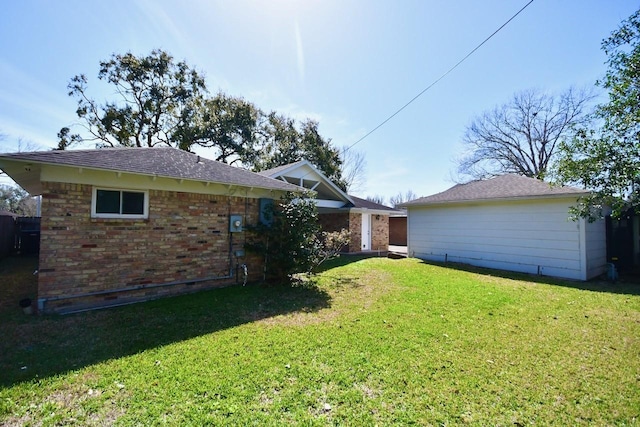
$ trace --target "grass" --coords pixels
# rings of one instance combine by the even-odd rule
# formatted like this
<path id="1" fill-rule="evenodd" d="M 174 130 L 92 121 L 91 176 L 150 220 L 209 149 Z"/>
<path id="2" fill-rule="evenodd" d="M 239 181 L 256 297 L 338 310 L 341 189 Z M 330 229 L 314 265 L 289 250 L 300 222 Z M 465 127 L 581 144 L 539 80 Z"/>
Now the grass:
<path id="1" fill-rule="evenodd" d="M 531 425 L 640 425 L 640 285 L 631 283 L 615 285 L 551 281 L 487 271 L 449 268 L 417 261 L 373 258 L 336 262 L 319 275 L 315 286 L 291 288 L 259 285 L 229 288 L 114 309 L 63 316 L 33 317 L 23 315 L 16 302 L 0 304 L 0 424 L 11 425 L 341 425 Z M 17 274 L 29 265 L 7 268 L 3 260 L 3 292 L 19 299 L 23 294 L 6 291 L 34 279 Z"/>

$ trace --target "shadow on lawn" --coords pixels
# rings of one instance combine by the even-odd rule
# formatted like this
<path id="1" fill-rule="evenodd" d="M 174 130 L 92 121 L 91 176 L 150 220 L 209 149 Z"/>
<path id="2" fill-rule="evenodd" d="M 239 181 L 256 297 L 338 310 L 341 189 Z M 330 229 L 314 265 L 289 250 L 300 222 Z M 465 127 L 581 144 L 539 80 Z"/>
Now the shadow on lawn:
<path id="1" fill-rule="evenodd" d="M 603 279 L 593 279 L 589 281 L 576 281 L 545 276 L 538 276 L 529 274 L 490 269 L 463 264 L 450 262 L 445 263 L 425 260 L 421 260 L 422 263 L 432 265 L 484 275 L 509 279 L 566 287 L 597 292 L 631 295 L 640 295 L 640 278 L 637 276 L 622 276 L 619 281 L 613 282 Z"/>
<path id="2" fill-rule="evenodd" d="M 300 312 L 314 312 L 330 306 L 330 296 L 316 287 L 293 287 L 278 285 L 251 285 L 244 287 L 238 286 L 223 288 L 122 307 L 63 316 L 53 315 L 38 317 L 25 315 L 11 304 L 11 313 L 6 312 L 8 306 L 3 306 L 0 319 L 0 386 L 10 386 L 18 382 L 44 378 L 104 361 L 129 355 L 274 316 Z M 4 297 L 5 289 L 0 288 L 0 300 Z"/>

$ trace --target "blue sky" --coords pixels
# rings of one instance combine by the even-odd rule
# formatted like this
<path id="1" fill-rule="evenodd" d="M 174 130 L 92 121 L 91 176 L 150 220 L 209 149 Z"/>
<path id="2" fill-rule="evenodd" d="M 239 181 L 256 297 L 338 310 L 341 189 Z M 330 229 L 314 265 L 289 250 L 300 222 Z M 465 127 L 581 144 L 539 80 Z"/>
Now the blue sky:
<path id="1" fill-rule="evenodd" d="M 265 110 L 275 110 L 299 119 L 309 117 L 319 121 L 321 133 L 339 147 L 351 145 L 448 70 L 529 1 L 525 0 L 444 1 L 412 0 L 279 0 L 259 1 L 239 0 L 165 1 L 161 0 L 49 1 L 4 1 L 0 18 L 0 132 L 7 136 L 0 143 L 0 152 L 17 151 L 19 139 L 30 149 L 48 149 L 55 146 L 58 129 L 76 122 L 74 100 L 67 96 L 67 84 L 72 76 L 83 73 L 89 78 L 89 90 L 97 100 L 107 100 L 113 95 L 97 83 L 98 63 L 116 53 L 148 54 L 154 47 L 163 49 L 204 73 L 210 92 L 222 91 L 248 100 Z M 605 56 L 600 47 L 601 41 L 640 6 L 637 0 L 536 0 L 521 14 L 463 64 L 388 123 L 354 147 L 366 157 L 366 184 L 356 195 L 392 196 L 410 189 L 419 196 L 431 195 L 453 185 L 451 178 L 464 129 L 475 116 L 509 100 L 514 93 L 531 88 L 559 92 L 571 86 L 590 86 L 605 73 Z"/>

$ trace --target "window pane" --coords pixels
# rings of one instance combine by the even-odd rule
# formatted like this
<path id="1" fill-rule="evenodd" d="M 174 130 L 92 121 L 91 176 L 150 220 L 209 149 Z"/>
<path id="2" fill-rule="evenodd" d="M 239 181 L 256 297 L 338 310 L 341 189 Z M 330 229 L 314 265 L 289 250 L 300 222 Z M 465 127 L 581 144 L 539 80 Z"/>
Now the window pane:
<path id="1" fill-rule="evenodd" d="M 96 213 L 105 213 L 112 214 L 110 213 L 119 214 L 120 212 L 120 191 L 97 190 L 96 201 Z"/>
<path id="2" fill-rule="evenodd" d="M 122 192 L 122 214 L 135 214 L 140 215 L 144 214 L 144 193 L 132 192 Z"/>

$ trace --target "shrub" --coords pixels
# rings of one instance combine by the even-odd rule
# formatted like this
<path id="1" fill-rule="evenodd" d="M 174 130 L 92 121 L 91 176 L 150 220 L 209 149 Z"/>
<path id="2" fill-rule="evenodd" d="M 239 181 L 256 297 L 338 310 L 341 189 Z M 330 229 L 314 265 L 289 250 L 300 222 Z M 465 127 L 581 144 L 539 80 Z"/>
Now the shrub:
<path id="1" fill-rule="evenodd" d="M 269 224 L 261 224 L 251 227 L 256 237 L 246 245 L 248 250 L 264 255 L 266 279 L 271 280 L 290 280 L 296 274 L 302 273 L 311 274 L 314 269 L 323 262 L 336 256 L 344 245 L 349 242 L 349 232 L 345 230 L 330 233 L 322 232 L 319 224 L 317 207 L 312 193 L 306 192 L 302 194 L 289 192 L 276 203 L 267 207 L 266 215 L 270 220 Z"/>

